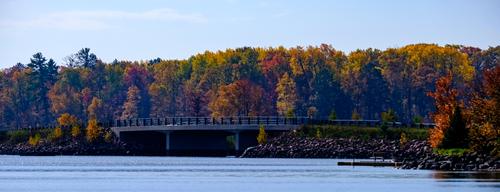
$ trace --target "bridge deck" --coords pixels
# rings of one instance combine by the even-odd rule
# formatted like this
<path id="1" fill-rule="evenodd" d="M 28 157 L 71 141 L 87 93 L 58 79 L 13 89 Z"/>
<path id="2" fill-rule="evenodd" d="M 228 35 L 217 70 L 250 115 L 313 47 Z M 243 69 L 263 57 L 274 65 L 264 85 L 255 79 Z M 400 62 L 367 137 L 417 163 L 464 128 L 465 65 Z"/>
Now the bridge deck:
<path id="1" fill-rule="evenodd" d="M 111 127 L 115 132 L 126 131 L 175 131 L 179 130 L 190 131 L 235 131 L 254 130 L 258 130 L 260 126 L 256 124 L 254 125 L 240 125 L 236 124 L 230 125 L 215 125 L 211 124 L 207 125 L 196 125 L 193 124 L 189 125 L 164 125 L 142 126 L 138 126 L 116 127 Z M 289 124 L 285 125 L 265 125 L 265 131 L 288 131 L 299 128 L 302 125 L 294 125 Z"/>
<path id="2" fill-rule="evenodd" d="M 115 133 L 126 131 L 203 131 L 234 131 L 257 130 L 263 125 L 267 131 L 288 131 L 299 128 L 302 125 L 306 124 L 310 120 L 306 118 L 265 117 L 225 117 L 220 118 L 196 117 L 172 117 L 168 118 L 148 118 L 136 119 L 118 120 L 114 122 L 111 128 Z"/>
<path id="3" fill-rule="evenodd" d="M 273 131 L 289 131 L 298 128 L 303 125 L 310 124 L 343 125 L 350 126 L 363 126 L 372 127 L 381 125 L 380 120 L 329 120 L 313 119 L 306 117 L 281 117 L 277 116 L 257 117 L 243 117 L 223 117 L 219 118 L 201 117 L 178 117 L 156 118 L 139 118 L 114 121 L 110 127 L 116 133 L 124 131 L 178 131 L 182 130 L 189 131 L 233 131 L 258 130 L 260 126 L 264 126 L 266 130 Z M 405 125 L 399 122 L 391 122 L 387 124 L 390 127 L 406 127 L 409 125 Z M 426 128 L 431 127 L 434 124 L 416 124 L 411 126 Z"/>

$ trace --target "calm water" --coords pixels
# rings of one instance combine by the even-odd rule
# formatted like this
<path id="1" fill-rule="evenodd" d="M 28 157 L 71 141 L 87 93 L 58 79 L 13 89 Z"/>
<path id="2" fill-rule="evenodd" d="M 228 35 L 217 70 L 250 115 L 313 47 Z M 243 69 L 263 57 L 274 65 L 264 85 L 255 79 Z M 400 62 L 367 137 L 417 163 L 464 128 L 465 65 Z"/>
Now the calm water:
<path id="1" fill-rule="evenodd" d="M 401 170 L 385 167 L 340 167 L 336 165 L 338 160 L 324 159 L 250 159 L 228 158 L 191 158 L 169 157 L 102 157 L 70 156 L 35 157 L 6 156 L 0 156 L 0 191 L 82 191 L 86 192 L 95 191 L 232 191 L 256 191 L 260 192 L 269 191 L 277 192 L 282 191 L 367 191 L 371 192 L 384 191 L 416 191 L 420 192 L 439 191 L 500 191 L 500 181 L 499 174 L 463 173 L 458 173 L 412 170 Z"/>

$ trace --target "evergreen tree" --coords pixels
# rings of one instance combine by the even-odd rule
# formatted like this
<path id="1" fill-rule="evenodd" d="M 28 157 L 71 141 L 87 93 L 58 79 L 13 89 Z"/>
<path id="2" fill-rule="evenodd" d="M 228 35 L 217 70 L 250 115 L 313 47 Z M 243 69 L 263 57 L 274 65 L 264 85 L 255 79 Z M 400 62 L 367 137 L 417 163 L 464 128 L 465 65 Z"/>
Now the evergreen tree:
<path id="1" fill-rule="evenodd" d="M 75 54 L 76 62 L 77 66 L 80 66 L 86 68 L 92 68 L 96 65 L 97 59 L 96 55 L 92 53 L 90 53 L 90 49 L 88 48 L 83 48 Z"/>
<path id="2" fill-rule="evenodd" d="M 35 95 L 34 106 L 33 114 L 34 112 L 37 123 L 44 124 L 48 124 L 50 121 L 52 116 L 49 110 L 50 108 L 50 104 L 48 96 L 48 92 L 57 79 L 58 69 L 55 62 L 51 59 L 47 60 L 41 53 L 36 53 L 31 60 L 27 67 L 31 69 L 30 78 L 31 84 L 31 88 Z"/>
<path id="3" fill-rule="evenodd" d="M 443 140 L 440 145 L 441 148 L 467 148 L 468 146 L 468 131 L 466 128 L 466 123 L 464 119 L 461 110 L 460 106 L 456 106 L 454 110 L 453 114 L 450 119 L 450 126 L 446 129 Z"/>

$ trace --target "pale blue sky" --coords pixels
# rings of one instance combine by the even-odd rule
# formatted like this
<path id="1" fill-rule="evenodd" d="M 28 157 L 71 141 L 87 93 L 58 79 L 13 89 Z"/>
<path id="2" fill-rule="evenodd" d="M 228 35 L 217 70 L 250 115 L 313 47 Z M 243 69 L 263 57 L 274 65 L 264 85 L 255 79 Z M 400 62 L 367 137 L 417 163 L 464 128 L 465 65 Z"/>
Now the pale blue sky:
<path id="1" fill-rule="evenodd" d="M 335 48 L 348 52 L 358 48 L 362 49 L 371 47 L 382 49 L 414 43 L 462 44 L 486 48 L 500 44 L 500 1 L 492 0 L 446 0 L 392 1 L 347 0 L 343 1 L 309 0 L 297 1 L 275 0 L 217 0 L 185 0 L 171 1 L 149 0 L 136 1 L 114 0 L 63 0 L 25 1 L 4 0 L 0 2 L 0 68 L 10 67 L 18 62 L 27 63 L 33 53 L 40 52 L 61 64 L 64 57 L 76 52 L 83 47 L 89 47 L 100 58 L 108 63 L 116 58 L 120 60 L 141 60 L 159 57 L 165 59 L 183 59 L 199 52 L 246 46 L 260 46 L 265 47 L 282 45 L 286 47 L 316 45 L 323 43 L 332 44 Z"/>

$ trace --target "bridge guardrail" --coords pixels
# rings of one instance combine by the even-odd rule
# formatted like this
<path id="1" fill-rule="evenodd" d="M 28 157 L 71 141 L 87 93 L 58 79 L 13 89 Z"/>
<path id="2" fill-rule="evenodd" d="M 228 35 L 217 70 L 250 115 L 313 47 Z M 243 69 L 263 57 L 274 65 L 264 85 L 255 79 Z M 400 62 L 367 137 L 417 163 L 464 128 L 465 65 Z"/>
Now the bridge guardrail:
<path id="1" fill-rule="evenodd" d="M 309 118 L 299 117 L 290 118 L 284 117 L 274 117 L 269 116 L 265 117 L 222 117 L 218 118 L 206 117 L 177 117 L 155 118 L 136 118 L 132 119 L 118 120 L 114 121 L 112 125 L 113 127 L 136 126 L 157 126 L 161 125 L 165 126 L 186 125 L 261 125 L 259 124 L 268 125 L 287 125 L 285 124 L 293 125 L 306 124 L 310 120 Z"/>
<path id="2" fill-rule="evenodd" d="M 365 126 L 378 126 L 382 125 L 382 121 L 378 120 L 346 120 L 338 119 L 340 120 L 317 119 L 305 117 L 291 117 L 269 116 L 257 116 L 253 117 L 243 116 L 239 116 L 235 117 L 222 117 L 218 118 L 206 117 L 176 117 L 154 118 L 137 118 L 121 120 L 116 120 L 110 125 L 113 127 L 147 126 L 169 126 L 192 125 L 304 125 L 308 124 L 327 125 Z M 403 128 L 404 127 L 429 128 L 435 127 L 433 123 L 417 123 L 407 124 L 399 122 L 388 122 L 385 124 L 389 127 Z"/>

